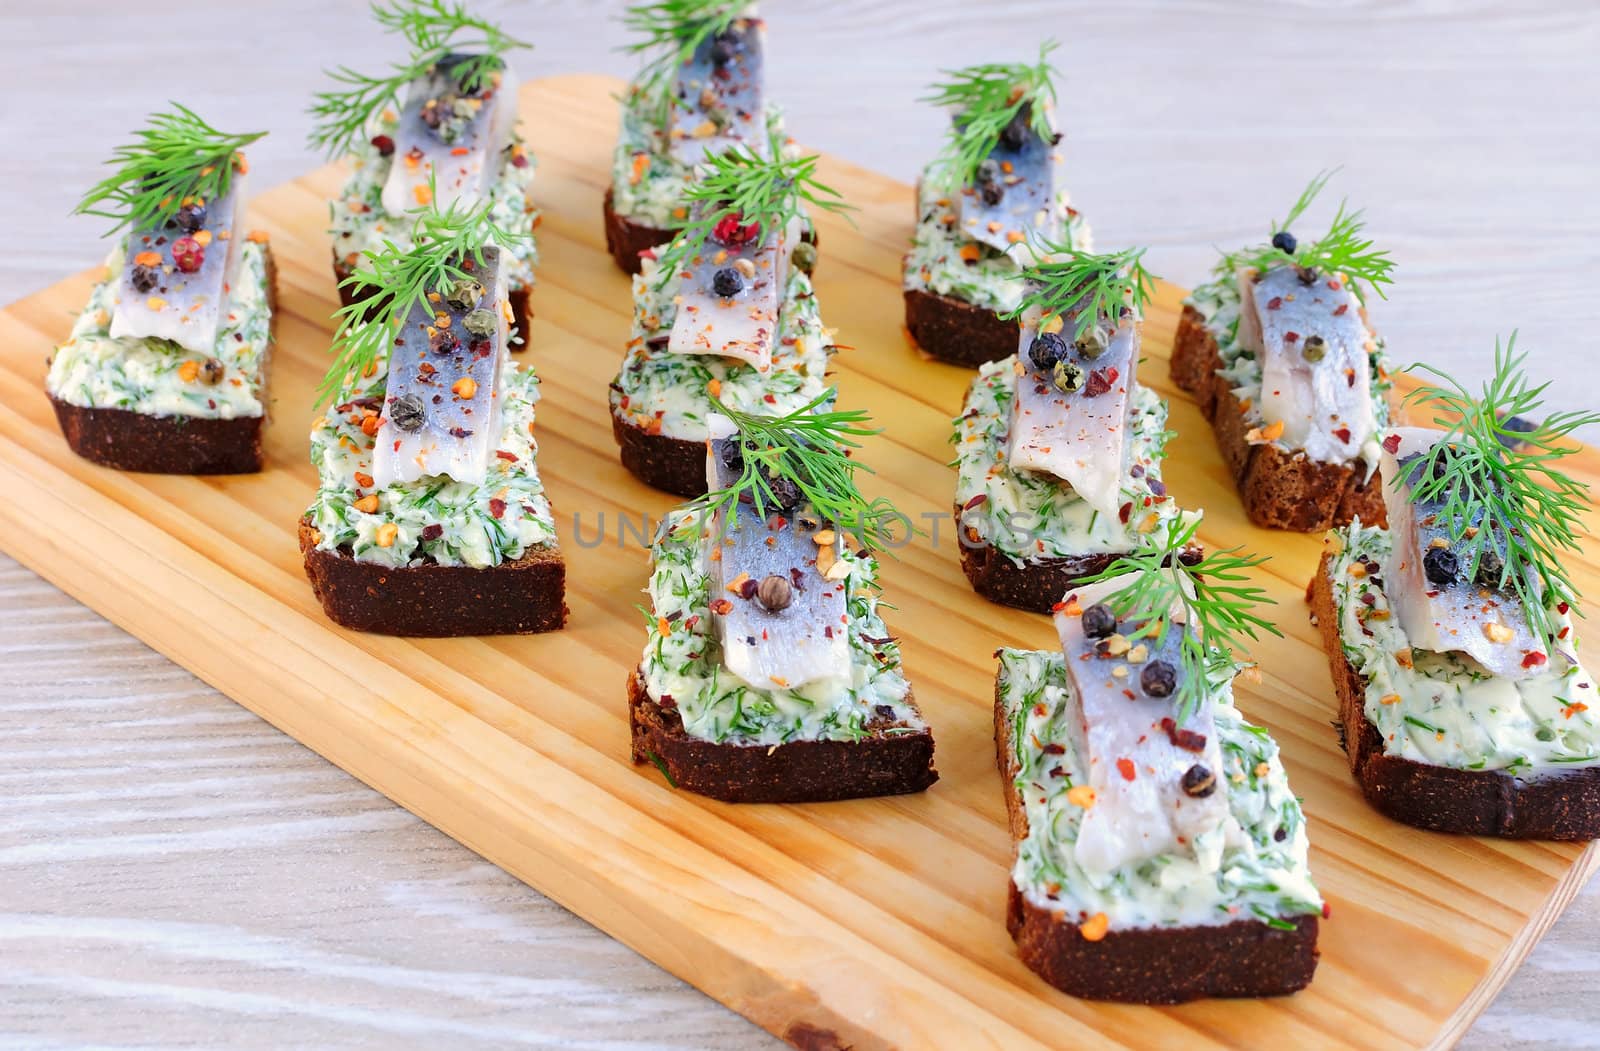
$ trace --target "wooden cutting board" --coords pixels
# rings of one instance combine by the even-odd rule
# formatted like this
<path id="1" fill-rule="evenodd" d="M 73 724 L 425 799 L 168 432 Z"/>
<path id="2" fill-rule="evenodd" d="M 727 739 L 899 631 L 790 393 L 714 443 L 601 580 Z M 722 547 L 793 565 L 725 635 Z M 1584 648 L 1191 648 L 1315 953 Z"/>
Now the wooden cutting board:
<path id="1" fill-rule="evenodd" d="M 325 621 L 302 575 L 294 528 L 314 489 L 306 436 L 336 303 L 324 224 L 342 175 L 328 167 L 256 198 L 251 223 L 271 233 L 282 281 L 268 470 L 259 476 L 204 479 L 117 474 L 80 461 L 65 448 L 42 390 L 46 359 L 90 289 L 88 272 L 0 311 L 0 548 L 249 708 L 460 841 L 800 1048 L 1036 1048 L 1094 1044 L 1203 1047 L 1398 1046 L 1448 1043 L 1463 1032 L 1596 866 L 1595 848 L 1459 838 L 1417 832 L 1382 819 L 1359 798 L 1335 741 L 1333 689 L 1301 597 L 1321 541 L 1249 526 L 1203 419 L 1165 377 L 1181 291 L 1163 285 L 1146 321 L 1144 380 L 1172 400 L 1169 486 L 1184 506 L 1206 508 L 1203 541 L 1274 555 L 1264 572 L 1286 636 L 1259 644 L 1263 683 L 1240 688 L 1240 708 L 1274 732 L 1310 820 L 1313 871 L 1331 904 L 1316 982 L 1294 998 L 1151 1009 L 1080 1002 L 1052 990 L 1018 962 L 1002 922 L 1010 849 L 993 752 L 990 709 L 996 646 L 1054 646 L 1049 621 L 974 598 L 960 571 L 948 521 L 885 563 L 885 587 L 908 673 L 936 735 L 941 782 L 923 796 L 808 806 L 728 806 L 671 791 L 654 769 L 629 763 L 624 681 L 644 642 L 636 607 L 647 573 L 640 516 L 660 517 L 675 501 L 635 482 L 616 462 L 605 397 L 630 327 L 630 286 L 605 253 L 599 212 L 616 120 L 611 79 L 564 76 L 523 88 L 524 123 L 540 165 L 534 193 L 544 213 L 530 358 L 543 378 L 540 461 L 569 561 L 570 628 L 550 636 L 412 641 L 347 633 Z M 859 208 L 855 227 L 824 215 L 818 297 L 845 350 L 836 359 L 842 406 L 868 406 L 886 431 L 866 444 L 867 492 L 887 494 L 912 516 L 947 514 L 954 480 L 947 437 L 972 373 L 922 360 L 903 334 L 898 263 L 914 222 L 910 187 L 828 159 L 821 174 Z M 1600 569 L 1590 554 L 1573 561 L 1579 587 L 1600 594 Z M 1574 464 L 1586 481 L 1600 480 L 1600 457 L 1588 450 Z"/>

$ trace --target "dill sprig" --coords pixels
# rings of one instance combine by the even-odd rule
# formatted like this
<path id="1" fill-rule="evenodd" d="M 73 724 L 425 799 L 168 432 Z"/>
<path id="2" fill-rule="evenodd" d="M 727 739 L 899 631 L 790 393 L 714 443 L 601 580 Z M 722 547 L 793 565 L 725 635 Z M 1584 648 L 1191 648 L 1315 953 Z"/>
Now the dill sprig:
<path id="1" fill-rule="evenodd" d="M 1115 326 L 1126 309 L 1139 314 L 1147 304 L 1152 293 L 1153 277 L 1141 264 L 1146 248 L 1131 248 L 1103 255 L 1075 249 L 1069 244 L 1044 243 L 1039 250 L 1041 260 L 1023 268 L 1022 277 L 1028 289 L 1017 308 L 1000 316 L 1006 320 L 1017 319 L 1032 308 L 1042 312 L 1042 320 L 1075 315 L 1075 338 L 1081 338 L 1101 319 Z"/>
<path id="2" fill-rule="evenodd" d="M 1547 650 L 1553 649 L 1559 629 L 1553 607 L 1561 603 L 1577 611 L 1577 596 L 1563 556 L 1580 551 L 1580 516 L 1590 502 L 1589 487 L 1558 469 L 1554 463 L 1579 451 L 1571 436 L 1580 428 L 1600 423 L 1600 413 L 1574 411 L 1551 414 L 1527 431 L 1516 426 L 1538 418 L 1548 383 L 1532 386 L 1522 368 L 1527 354 L 1515 352 L 1516 332 L 1503 343 L 1496 339 L 1493 374 L 1474 398 L 1463 385 L 1436 367 L 1415 363 L 1405 371 L 1434 375 L 1440 383 L 1415 388 L 1406 398 L 1406 404 L 1426 404 L 1435 410 L 1434 423 L 1446 429 L 1442 440 L 1425 455 L 1410 462 L 1406 476 L 1412 501 L 1443 503 L 1436 515 L 1447 530 L 1467 580 L 1476 579 L 1480 558 L 1491 550 L 1504 559 L 1498 587 L 1512 590 L 1524 606 L 1529 627 Z"/>
<path id="3" fill-rule="evenodd" d="M 160 227 L 173 218 L 188 198 L 210 203 L 226 195 L 244 160 L 239 151 L 267 135 L 267 131 L 234 134 L 217 131 L 187 107 L 171 102 L 171 110 L 150 115 L 146 127 L 134 133 L 134 141 L 117 148 L 106 163 L 115 170 L 86 193 L 73 212 L 117 220 L 106 236 L 125 228 L 148 229 Z"/>
<path id="4" fill-rule="evenodd" d="M 785 503 L 774 490 L 777 481 L 790 483 L 821 518 L 850 533 L 868 550 L 877 550 L 900 537 L 899 530 L 915 531 L 909 520 L 884 496 L 868 501 L 858 488 L 855 478 L 857 471 L 874 472 L 852 458 L 849 451 L 861 447 L 854 439 L 879 433 L 879 429 L 866 426 L 870 418 L 864 410 L 822 410 L 834 392 L 826 391 L 801 408 L 779 417 L 738 412 L 712 397 L 713 410 L 727 417 L 737 429 L 742 461 L 739 477 L 727 488 L 700 496 L 688 506 L 702 511 L 709 517 L 719 511 L 730 512 L 745 502 L 762 518 L 783 510 Z"/>
<path id="5" fill-rule="evenodd" d="M 1055 138 L 1048 110 L 1055 101 L 1055 71 L 1048 58 L 1059 46 L 1053 38 L 1042 42 L 1036 63 L 988 63 L 941 71 L 948 79 L 930 85 L 931 93 L 919 100 L 951 109 L 954 114 L 948 140 L 936 163 L 961 186 L 974 182 L 980 165 L 992 154 L 1004 130 L 1026 106 L 1029 110 L 1028 124 L 1047 144 Z"/>
<path id="6" fill-rule="evenodd" d="M 757 225 L 757 243 L 763 242 L 776 230 L 782 229 L 808 206 L 838 214 L 854 210 L 840 198 L 839 192 L 816 179 L 817 155 L 785 158 L 783 137 L 772 134 L 765 157 L 747 145 L 739 145 L 707 159 L 685 195 L 692 218 L 661 255 L 659 265 L 662 286 L 689 260 L 694 258 L 719 226 L 726 222 L 742 226 Z"/>
<path id="7" fill-rule="evenodd" d="M 372 76 L 341 66 L 327 74 L 342 87 L 316 93 L 310 112 L 316 119 L 309 141 L 311 147 L 334 159 L 346 153 L 366 137 L 377 115 L 386 107 L 398 104 L 401 93 L 409 83 L 427 74 L 446 54 L 459 54 L 450 71 L 465 92 L 474 93 L 504 67 L 503 56 L 509 51 L 533 45 L 515 38 L 487 20 L 470 15 L 463 4 L 436 0 L 374 0 L 370 7 L 374 18 L 386 31 L 402 34 L 412 49 L 407 61 L 394 64 L 383 74 Z"/>
<path id="8" fill-rule="evenodd" d="M 412 247 L 401 249 L 392 239 L 365 253 L 365 262 L 340 285 L 355 292 L 354 301 L 335 313 L 336 328 L 331 350 L 335 358 L 318 388 L 316 406 L 321 406 L 388 354 L 397 331 L 415 307 L 428 302 L 429 293 L 448 291 L 455 282 L 476 276 L 464 264 L 469 260 L 480 269 L 484 264 L 484 248 L 491 240 L 505 249 L 528 237 L 527 233 L 508 231 L 490 219 L 491 201 L 466 208 L 457 201 L 441 211 L 435 203 L 407 214 L 416 218 Z"/>
<path id="9" fill-rule="evenodd" d="M 1120 619 L 1141 622 L 1128 638 L 1148 638 L 1162 644 L 1175 619 L 1179 623 L 1182 670 L 1175 696 L 1175 723 L 1181 726 L 1197 710 L 1217 678 L 1239 668 L 1241 663 L 1235 652 L 1262 630 L 1281 637 L 1279 629 L 1255 611 L 1274 602 L 1261 587 L 1249 583 L 1245 571 L 1265 563 L 1267 557 L 1241 554 L 1238 548 L 1213 551 L 1192 564 L 1182 557 L 1196 536 L 1200 520 L 1170 522 L 1162 541 L 1118 558 L 1106 569 L 1085 581 L 1090 583 L 1132 573 L 1133 578 L 1103 600 Z"/>
<path id="10" fill-rule="evenodd" d="M 624 26 L 639 37 L 621 49 L 632 54 L 652 53 L 637 78 L 637 82 L 645 91 L 656 93 L 661 107 L 658 117 L 664 125 L 671 103 L 671 92 L 666 89 L 666 83 L 684 63 L 688 62 L 703 43 L 727 30 L 733 21 L 748 4 L 748 0 L 657 0 L 651 3 L 636 3 L 627 8 L 622 18 Z"/>
<path id="11" fill-rule="evenodd" d="M 1382 286 L 1391 283 L 1394 263 L 1385 250 L 1375 249 L 1372 241 L 1364 236 L 1364 211 L 1349 211 L 1347 199 L 1341 200 L 1327 233 L 1315 241 L 1292 241 L 1294 251 L 1286 251 L 1281 239 L 1305 213 L 1338 169 L 1322 172 L 1312 179 L 1281 223 L 1275 222 L 1268 242 L 1223 255 L 1214 272 L 1218 277 L 1231 278 L 1243 267 L 1263 272 L 1287 262 L 1309 272 L 1342 274 L 1352 279 L 1352 291 L 1361 299 L 1360 282 L 1364 282 L 1382 298 L 1386 298 Z"/>

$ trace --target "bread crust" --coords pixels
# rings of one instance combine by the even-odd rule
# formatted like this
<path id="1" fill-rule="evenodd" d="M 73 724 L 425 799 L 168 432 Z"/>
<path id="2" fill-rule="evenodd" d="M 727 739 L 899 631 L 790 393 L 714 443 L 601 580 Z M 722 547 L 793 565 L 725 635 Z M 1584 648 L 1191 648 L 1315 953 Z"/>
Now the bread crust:
<path id="1" fill-rule="evenodd" d="M 888 726 L 871 728 L 869 736 L 858 742 L 826 740 L 801 740 L 770 747 L 709 742 L 688 735 L 677 712 L 650 699 L 639 670 L 630 673 L 627 689 L 634 764 L 657 763 L 676 787 L 727 802 L 770 803 L 818 802 L 922 792 L 939 779 L 933 764 L 934 743 L 930 729 L 898 734 L 884 733 Z"/>
<path id="2" fill-rule="evenodd" d="M 1359 518 L 1367 524 L 1385 525 L 1387 520 L 1379 474 L 1375 470 L 1369 479 L 1361 462 L 1321 463 L 1298 453 L 1287 452 L 1270 443 L 1250 444 L 1242 406 L 1227 381 L 1215 373 L 1221 367 L 1220 350 L 1197 309 L 1185 304 L 1175 339 L 1169 373 L 1175 384 L 1192 395 L 1213 428 L 1217 444 L 1235 480 L 1249 519 L 1259 526 L 1305 532 L 1321 531 Z"/>
<path id="3" fill-rule="evenodd" d="M 530 346 L 531 298 L 531 286 L 509 290 L 507 298 L 512 314 L 512 323 L 521 338 L 520 342 L 511 345 L 512 353 L 520 353 Z M 333 271 L 341 304 L 345 307 L 371 299 L 370 294 L 358 295 L 355 290 L 346 286 L 344 282 L 354 271 L 354 267 L 336 255 L 333 258 Z M 367 319 L 373 315 L 381 301 L 374 301 L 367 311 Z"/>
<path id="4" fill-rule="evenodd" d="M 172 415 L 159 416 L 119 408 L 88 408 L 70 404 L 46 392 L 69 448 L 82 458 L 107 467 L 130 472 L 199 475 L 258 473 L 264 465 L 263 434 L 266 415 L 228 419 Z M 268 345 L 260 360 L 262 372 L 261 402 L 268 405 L 271 356 L 278 320 L 277 265 L 269 243 L 262 243 L 270 315 Z"/>
<path id="5" fill-rule="evenodd" d="M 614 190 L 608 186 L 603 199 L 604 228 L 607 248 L 619 269 L 630 275 L 639 274 L 641 267 L 640 253 L 669 242 L 675 232 L 644 224 L 617 213 L 614 209 Z"/>
<path id="6" fill-rule="evenodd" d="M 612 413 L 613 433 L 619 448 L 621 463 L 638 479 L 654 488 L 681 496 L 692 497 L 702 495 L 707 491 L 705 443 L 649 432 L 627 421 L 613 409 Z"/>
<path id="7" fill-rule="evenodd" d="M 1017 351 L 1021 332 L 1019 322 L 1003 320 L 994 312 L 953 297 L 916 289 L 907 289 L 904 293 L 907 329 L 918 346 L 931 357 L 952 364 L 973 368 L 1009 357 Z"/>
<path id="8" fill-rule="evenodd" d="M 1384 754 L 1382 738 L 1365 713 L 1366 682 L 1344 655 L 1330 572 L 1332 556 L 1325 551 L 1306 593 L 1314 624 L 1319 628 L 1339 703 L 1338 727 L 1352 774 L 1367 801 L 1380 812 L 1397 821 L 1431 831 L 1510 838 L 1583 841 L 1600 838 L 1600 766 L 1524 779 L 1496 770 L 1465 770 L 1429 764 Z"/>
<path id="9" fill-rule="evenodd" d="M 1023 962 L 1053 986 L 1075 997 L 1144 1004 L 1171 1004 L 1207 997 L 1256 997 L 1288 994 L 1304 988 L 1311 982 L 1320 955 L 1317 946 L 1319 918 L 1313 914 L 1294 918 L 1294 930 L 1277 929 L 1255 920 L 1238 920 L 1224 925 L 1110 930 L 1098 942 L 1085 939 L 1073 917 L 1032 904 L 1013 880 L 1009 880 L 1005 921 Z M 1016 789 L 1015 750 L 997 676 L 994 709 L 996 754 L 1014 847 L 1028 835 L 1025 805 Z"/>
<path id="10" fill-rule="evenodd" d="M 960 557 L 963 569 L 975 592 L 982 597 L 998 604 L 1039 613 L 1051 613 L 1067 590 L 1084 579 L 1104 571 L 1125 552 L 1106 552 L 1025 562 L 1019 565 L 989 542 L 975 543 L 963 537 L 960 544 Z M 1203 558 L 1203 550 L 1196 544 L 1185 549 L 1183 560 L 1191 565 Z M 956 522 L 961 523 L 962 510 L 958 505 L 955 510 Z"/>
<path id="11" fill-rule="evenodd" d="M 553 545 L 531 550 L 515 561 L 484 569 L 431 564 L 398 569 L 360 561 L 343 552 L 318 549 L 319 534 L 308 518 L 300 519 L 298 534 L 305 572 L 328 618 L 344 628 L 379 634 L 418 637 L 446 637 L 547 632 L 564 627 L 568 613 L 564 600 L 565 566 L 559 549 Z"/>

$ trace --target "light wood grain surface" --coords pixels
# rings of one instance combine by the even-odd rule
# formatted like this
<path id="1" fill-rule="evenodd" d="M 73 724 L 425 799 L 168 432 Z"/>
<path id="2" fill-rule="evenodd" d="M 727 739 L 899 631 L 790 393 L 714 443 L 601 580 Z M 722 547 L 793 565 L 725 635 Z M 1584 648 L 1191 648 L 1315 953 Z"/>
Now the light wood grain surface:
<path id="1" fill-rule="evenodd" d="M 0 1048 L 107 1046 L 765 1046 L 770 1038 L 467 853 L 7 561 L 0 571 L 0 1013 Z M 1396 247 L 1403 284 L 1378 318 L 1400 357 L 1428 356 L 1470 372 L 1495 333 L 1517 325 L 1556 375 L 1562 404 L 1593 404 L 1596 382 L 1584 335 L 1600 316 L 1595 297 L 1596 78 L 1588 66 L 1600 35 L 1592 4 L 1526 4 L 1507 14 L 1476 4 L 1320 5 L 994 3 L 874 3 L 773 3 L 773 93 L 787 102 L 797 137 L 904 178 L 933 147 L 939 121 L 912 103 L 931 66 L 1025 51 L 1046 31 L 1066 41 L 1064 109 L 1075 151 L 1073 187 L 1104 243 L 1152 242 L 1157 269 L 1183 283 L 1203 274 L 1211 248 L 1252 234 L 1314 168 L 1345 162 L 1341 186 L 1369 207 L 1375 233 Z M 7 142 L 38 144 L 0 157 L 10 249 L 0 261 L 0 299 L 81 269 L 102 251 L 93 222 L 61 219 L 102 155 L 150 108 L 171 95 L 194 102 L 223 126 L 272 126 L 275 135 L 251 153 L 262 186 L 304 170 L 302 102 L 325 64 L 371 64 L 392 53 L 363 29 L 360 4 L 231 5 L 225 29 L 170 4 L 72 4 L 0 17 L 15 54 L 3 117 Z M 1596 897 L 1583 896 L 1475 1030 L 1475 1044 L 1593 1046 Z M 541 45 L 525 72 L 625 71 L 607 4 L 482 4 Z M 197 50 L 225 74 L 199 92 L 173 65 Z M 68 122 L 45 99 L 67 99 Z"/>

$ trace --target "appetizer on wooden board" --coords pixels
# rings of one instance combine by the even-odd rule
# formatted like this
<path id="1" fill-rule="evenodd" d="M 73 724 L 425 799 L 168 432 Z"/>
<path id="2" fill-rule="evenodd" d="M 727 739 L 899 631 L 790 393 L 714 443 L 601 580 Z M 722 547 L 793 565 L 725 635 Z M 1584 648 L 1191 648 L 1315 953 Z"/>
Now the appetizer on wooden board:
<path id="1" fill-rule="evenodd" d="M 992 601 L 1038 612 L 1052 611 L 1070 585 L 1101 572 L 1118 557 L 1158 536 L 1181 513 L 1160 479 L 1166 438 L 1166 401 L 1135 381 L 1140 355 L 1139 312 L 1149 298 L 1150 277 L 1141 264 L 1142 249 L 1099 255 L 1065 246 L 1044 245 L 1044 255 L 1011 279 L 1027 288 L 1008 316 L 1020 320 L 1019 339 L 1011 357 L 981 366 L 953 429 L 958 473 L 954 507 L 960 529 L 962 565 L 976 592 Z M 1197 558 L 1198 546 L 1182 557 Z"/>
<path id="2" fill-rule="evenodd" d="M 923 791 L 934 782 L 933 740 L 902 670 L 899 649 L 879 615 L 875 550 L 904 519 L 883 500 L 868 502 L 856 488 L 852 437 L 866 434 L 864 413 L 829 411 L 826 395 L 783 416 L 752 415 L 715 403 L 702 453 L 708 493 L 667 517 L 653 545 L 646 649 L 628 684 L 633 760 L 654 763 L 674 786 L 731 802 L 808 802 Z"/>
<path id="3" fill-rule="evenodd" d="M 153 116 L 131 143 L 116 150 L 108 163 L 114 171 L 86 194 L 76 211 L 115 220 L 109 234 L 120 238 L 67 340 L 53 351 L 45 386 L 69 447 L 85 458 L 121 470 L 184 474 L 259 472 L 267 398 L 267 360 L 274 322 L 275 268 L 265 234 L 244 227 L 246 147 L 266 134 L 218 132 L 190 109 L 176 105 Z"/>
<path id="4" fill-rule="evenodd" d="M 485 204 L 493 221 L 505 230 L 532 231 L 540 217 L 526 197 L 535 169 L 518 130 L 517 80 L 505 56 L 528 45 L 461 7 L 432 0 L 386 0 L 373 4 L 374 17 L 384 30 L 401 35 L 410 49 L 406 59 L 373 76 L 342 67 L 329 73 L 337 86 L 317 94 L 311 110 L 315 121 L 310 144 L 331 159 L 343 159 L 352 173 L 330 208 L 334 274 L 345 307 L 370 291 L 349 279 L 366 255 L 391 241 L 403 248 L 410 242 L 421 211 L 431 204 L 472 208 Z M 513 349 L 520 349 L 529 329 L 529 302 L 538 258 L 534 239 L 528 235 L 503 248 L 509 300 L 513 311 Z"/>
<path id="5" fill-rule="evenodd" d="M 923 351 L 940 360 L 971 367 L 1003 359 L 1015 351 L 1019 326 L 1013 316 L 1023 290 L 1016 277 L 1042 241 L 1085 250 L 1089 245 L 1089 228 L 1070 205 L 1064 183 L 1061 138 L 1054 119 L 1054 70 L 1048 61 L 1056 43 L 1046 41 L 1035 64 L 983 64 L 950 71 L 927 100 L 952 110 L 949 143 L 918 179 L 917 226 L 905 261 L 904 290 L 907 329 Z"/>
<path id="6" fill-rule="evenodd" d="M 1294 992 L 1310 983 L 1317 961 L 1317 931 L 1325 906 L 1309 874 L 1306 824 L 1268 732 L 1245 722 L 1233 705 L 1231 679 L 1242 666 L 1233 655 L 1241 638 L 1274 628 L 1255 611 L 1265 598 L 1243 573 L 1262 560 L 1222 551 L 1193 564 L 1182 561 L 1194 528 L 1171 523 L 1163 541 L 1117 562 L 1095 580 L 1069 589 L 1055 612 L 1060 650 L 1000 649 L 995 704 L 996 742 L 1015 848 L 1006 920 L 1024 961 L 1053 985 L 1077 997 L 1165 1004 L 1209 996 L 1263 996 Z"/>
<path id="7" fill-rule="evenodd" d="M 708 157 L 738 146 L 761 153 L 776 143 L 793 154 L 793 147 L 784 141 L 782 112 L 765 98 L 765 25 L 754 4 L 739 0 L 662 0 L 630 6 L 624 21 L 638 38 L 627 50 L 646 56 L 646 63 L 621 97 L 621 126 L 614 154 L 611 184 L 604 197 L 603 214 L 607 246 L 618 266 L 627 274 L 639 273 L 642 253 L 666 243 L 691 219 L 687 189 Z"/>
<path id="8" fill-rule="evenodd" d="M 1249 518 L 1260 526 L 1315 532 L 1359 518 L 1381 525 L 1385 519 L 1376 440 L 1389 419 L 1387 393 L 1391 386 L 1381 340 L 1368 325 L 1363 289 L 1379 292 L 1390 280 L 1393 263 L 1364 236 L 1362 214 L 1340 205 L 1327 233 L 1316 241 L 1300 241 L 1290 230 L 1326 185 L 1327 173 L 1315 178 L 1265 243 L 1222 255 L 1211 282 L 1198 287 L 1186 298 L 1171 360 L 1173 382 L 1196 397 L 1234 477 Z"/>
<path id="9" fill-rule="evenodd" d="M 300 523 L 300 543 L 307 575 L 329 618 L 347 628 L 393 635 L 446 636 L 540 632 L 565 625 L 564 572 L 552 511 L 537 470 L 533 426 L 539 379 L 508 356 L 514 318 L 509 297 L 520 234 L 495 225 L 492 200 L 469 207 L 459 200 L 422 209 L 406 242 L 369 250 L 349 279 L 356 296 L 339 311 L 333 363 L 319 393 L 327 409 L 312 425 L 310 450 L 320 478 L 316 497 Z"/>
<path id="10" fill-rule="evenodd" d="M 688 497 L 705 493 L 704 447 L 714 400 L 744 412 L 781 416 L 833 397 L 824 379 L 833 350 L 831 332 L 823 327 L 804 256 L 811 248 L 801 237 L 803 207 L 844 210 L 835 192 L 815 180 L 816 156 L 786 157 L 775 139 L 761 152 L 740 145 L 709 158 L 687 193 L 692 220 L 670 243 L 642 253 L 642 271 L 633 278 L 634 316 L 632 335 L 610 393 L 613 429 L 623 464 L 639 479 L 656 488 Z"/>
<path id="11" fill-rule="evenodd" d="M 1541 392 L 1526 380 L 1513 339 L 1495 353 L 1495 373 L 1478 398 L 1433 369 L 1439 383 L 1414 391 L 1410 403 L 1434 413 L 1434 427 L 1397 427 L 1379 436 L 1388 527 L 1355 521 L 1332 532 L 1308 595 L 1327 650 L 1340 706 L 1340 732 L 1355 778 L 1371 804 L 1396 820 L 1438 831 L 1526 838 L 1585 840 L 1600 837 L 1600 728 L 1594 679 L 1578 660 L 1572 613 L 1578 599 L 1561 559 L 1580 548 L 1579 515 L 1588 502 L 1587 488 L 1558 470 L 1576 428 L 1600 423 L 1600 413 L 1562 413 L 1534 425 Z"/>

